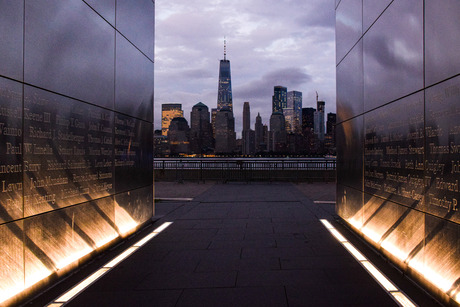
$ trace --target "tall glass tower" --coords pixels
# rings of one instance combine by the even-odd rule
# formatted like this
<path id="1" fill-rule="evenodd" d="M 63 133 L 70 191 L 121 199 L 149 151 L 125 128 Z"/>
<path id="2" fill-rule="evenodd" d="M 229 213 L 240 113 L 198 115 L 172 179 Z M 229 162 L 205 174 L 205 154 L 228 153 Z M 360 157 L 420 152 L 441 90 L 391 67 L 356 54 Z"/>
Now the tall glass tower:
<path id="1" fill-rule="evenodd" d="M 283 108 L 284 110 L 287 106 L 287 88 L 282 86 L 275 86 L 274 89 L 274 94 L 272 97 L 272 113 L 274 113 L 278 112 L 283 113 Z"/>
<path id="2" fill-rule="evenodd" d="M 228 107 L 231 112 L 233 112 L 232 99 L 231 76 L 230 65 L 230 61 L 226 59 L 226 42 L 224 39 L 224 59 L 220 60 L 219 75 L 218 91 L 217 110 L 220 111 L 224 107 Z"/>

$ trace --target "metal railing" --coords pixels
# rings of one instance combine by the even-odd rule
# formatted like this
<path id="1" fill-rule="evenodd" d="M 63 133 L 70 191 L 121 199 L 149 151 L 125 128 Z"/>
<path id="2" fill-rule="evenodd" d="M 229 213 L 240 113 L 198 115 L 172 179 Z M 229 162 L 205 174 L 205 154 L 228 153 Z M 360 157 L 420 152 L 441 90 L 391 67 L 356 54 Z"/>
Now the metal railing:
<path id="1" fill-rule="evenodd" d="M 154 164 L 155 180 L 162 181 L 182 181 L 186 180 L 197 181 L 215 180 L 224 182 L 231 181 L 291 181 L 295 182 L 306 181 L 335 181 L 336 160 L 332 158 L 330 159 L 313 158 L 309 159 L 276 159 L 240 158 L 228 159 L 224 158 L 216 159 L 199 159 L 195 158 L 181 159 L 165 158 L 167 159 L 154 159 Z"/>

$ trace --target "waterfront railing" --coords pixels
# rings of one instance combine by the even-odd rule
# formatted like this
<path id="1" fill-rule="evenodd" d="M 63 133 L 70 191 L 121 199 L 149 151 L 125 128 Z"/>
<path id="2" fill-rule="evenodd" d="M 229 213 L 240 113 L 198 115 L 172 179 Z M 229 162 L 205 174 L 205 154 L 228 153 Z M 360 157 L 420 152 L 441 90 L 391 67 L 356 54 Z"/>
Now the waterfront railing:
<path id="1" fill-rule="evenodd" d="M 203 181 L 210 180 L 226 182 L 229 181 L 290 181 L 294 182 L 309 181 L 335 181 L 336 160 L 332 158 L 290 159 L 265 159 L 251 158 L 247 159 L 241 158 L 199 159 L 195 158 L 181 159 L 174 159 L 170 158 L 160 159 L 155 158 L 154 165 L 155 180 L 160 181 Z"/>

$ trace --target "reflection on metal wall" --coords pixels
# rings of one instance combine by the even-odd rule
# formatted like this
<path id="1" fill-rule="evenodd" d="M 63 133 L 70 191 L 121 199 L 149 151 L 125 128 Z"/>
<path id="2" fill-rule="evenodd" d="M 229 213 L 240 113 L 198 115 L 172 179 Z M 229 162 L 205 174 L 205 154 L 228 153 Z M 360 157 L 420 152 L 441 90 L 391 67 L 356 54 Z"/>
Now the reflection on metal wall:
<path id="1" fill-rule="evenodd" d="M 337 47 L 337 109 L 338 113 L 337 138 L 337 213 L 407 273 L 423 284 L 443 301 L 460 303 L 460 215 L 459 211 L 460 189 L 460 63 L 456 54 L 460 45 L 458 30 L 458 15 L 460 3 L 454 0 L 442 1 L 381 1 L 341 0 L 336 7 Z"/>
<path id="2" fill-rule="evenodd" d="M 9 304 L 23 300 L 25 296 L 72 269 L 117 239 L 131 233 L 153 216 L 153 60 L 154 38 L 154 0 L 124 1 L 91 1 L 25 0 L 0 2 L 0 31 L 5 34 L 0 39 L 0 245 L 2 252 L 0 264 L 0 304 Z"/>

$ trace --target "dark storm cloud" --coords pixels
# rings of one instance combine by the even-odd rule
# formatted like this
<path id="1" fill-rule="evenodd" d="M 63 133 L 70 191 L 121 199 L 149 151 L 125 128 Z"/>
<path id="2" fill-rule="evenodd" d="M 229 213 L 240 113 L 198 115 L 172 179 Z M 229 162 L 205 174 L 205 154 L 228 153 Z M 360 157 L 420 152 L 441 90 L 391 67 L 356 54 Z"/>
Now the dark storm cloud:
<path id="1" fill-rule="evenodd" d="M 311 76 L 300 69 L 295 67 L 285 68 L 272 71 L 264 75 L 261 79 L 252 81 L 237 88 L 235 90 L 237 97 L 246 97 L 247 99 L 271 97 L 273 91 L 273 87 L 277 85 L 282 85 L 288 87 L 288 91 L 293 90 L 298 86 L 309 82 L 312 80 Z"/>

